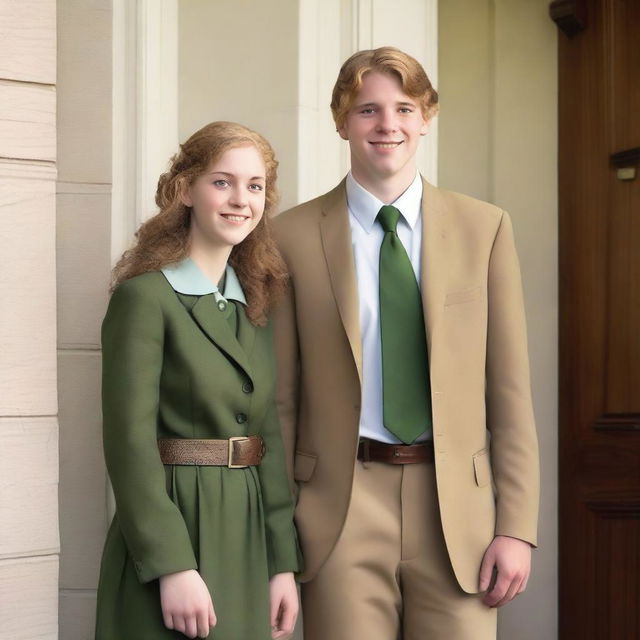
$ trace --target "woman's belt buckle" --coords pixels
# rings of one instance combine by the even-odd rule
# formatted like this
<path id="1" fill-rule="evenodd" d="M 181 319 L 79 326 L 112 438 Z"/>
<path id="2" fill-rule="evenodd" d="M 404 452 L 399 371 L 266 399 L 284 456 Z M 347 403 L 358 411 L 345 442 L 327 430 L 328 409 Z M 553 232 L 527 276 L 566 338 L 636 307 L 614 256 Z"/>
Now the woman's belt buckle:
<path id="1" fill-rule="evenodd" d="M 230 437 L 228 440 L 228 458 L 227 467 L 230 469 L 246 468 L 249 465 L 243 464 L 233 464 L 234 442 L 240 442 L 249 440 L 248 436 L 238 436 L 234 437 Z"/>

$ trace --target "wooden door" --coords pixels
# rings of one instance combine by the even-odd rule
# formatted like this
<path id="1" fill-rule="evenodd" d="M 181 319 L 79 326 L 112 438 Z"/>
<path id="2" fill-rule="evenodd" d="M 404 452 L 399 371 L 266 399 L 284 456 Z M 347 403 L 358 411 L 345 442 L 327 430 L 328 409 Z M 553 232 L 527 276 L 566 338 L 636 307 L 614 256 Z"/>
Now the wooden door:
<path id="1" fill-rule="evenodd" d="M 640 640 L 640 174 L 640 165 L 640 0 L 564 0 L 552 3 L 549 11 L 559 26 L 559 144 L 560 412 L 559 416 L 560 636 L 561 640 Z"/>

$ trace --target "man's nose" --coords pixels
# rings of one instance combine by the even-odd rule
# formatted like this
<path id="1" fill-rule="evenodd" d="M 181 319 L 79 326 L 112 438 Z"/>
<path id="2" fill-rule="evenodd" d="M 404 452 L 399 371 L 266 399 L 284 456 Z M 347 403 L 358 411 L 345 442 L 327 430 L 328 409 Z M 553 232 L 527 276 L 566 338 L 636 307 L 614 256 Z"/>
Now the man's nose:
<path id="1" fill-rule="evenodd" d="M 381 110 L 379 118 L 377 125 L 378 131 L 387 133 L 396 131 L 398 127 L 397 124 L 397 120 L 395 111 L 391 110 Z"/>

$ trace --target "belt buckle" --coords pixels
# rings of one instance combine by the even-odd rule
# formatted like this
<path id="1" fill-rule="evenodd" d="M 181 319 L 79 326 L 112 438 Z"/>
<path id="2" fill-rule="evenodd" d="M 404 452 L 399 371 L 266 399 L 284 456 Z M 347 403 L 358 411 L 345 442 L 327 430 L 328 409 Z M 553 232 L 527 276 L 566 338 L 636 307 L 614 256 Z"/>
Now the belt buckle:
<path id="1" fill-rule="evenodd" d="M 249 439 L 247 436 L 237 436 L 235 437 L 230 437 L 228 440 L 228 458 L 227 467 L 230 469 L 246 468 L 249 465 L 239 464 L 232 464 L 233 454 L 233 442 L 245 441 Z"/>

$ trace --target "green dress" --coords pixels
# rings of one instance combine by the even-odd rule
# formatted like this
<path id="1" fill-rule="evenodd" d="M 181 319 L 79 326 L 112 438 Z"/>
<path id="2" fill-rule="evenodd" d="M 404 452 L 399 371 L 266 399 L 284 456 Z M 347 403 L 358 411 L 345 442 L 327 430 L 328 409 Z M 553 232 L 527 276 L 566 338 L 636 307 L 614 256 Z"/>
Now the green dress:
<path id="1" fill-rule="evenodd" d="M 108 533 L 103 554 L 97 600 L 96 640 L 175 640 L 186 636 L 165 628 L 161 612 L 158 577 L 185 569 L 197 569 L 211 592 L 218 623 L 209 635 L 217 640 L 266 640 L 270 639 L 268 581 L 273 574 L 299 570 L 292 504 L 274 398 L 274 370 L 270 329 L 252 326 L 244 313 L 242 292 L 233 270 L 227 266 L 225 296 L 239 300 L 225 300 L 189 258 L 172 269 L 144 274 L 124 282 L 114 291 L 103 325 L 103 428 L 105 457 L 116 500 L 116 513 Z M 226 467 L 162 465 L 157 448 L 157 438 L 223 438 L 261 434 L 267 450 L 260 466 L 236 469 Z"/>

